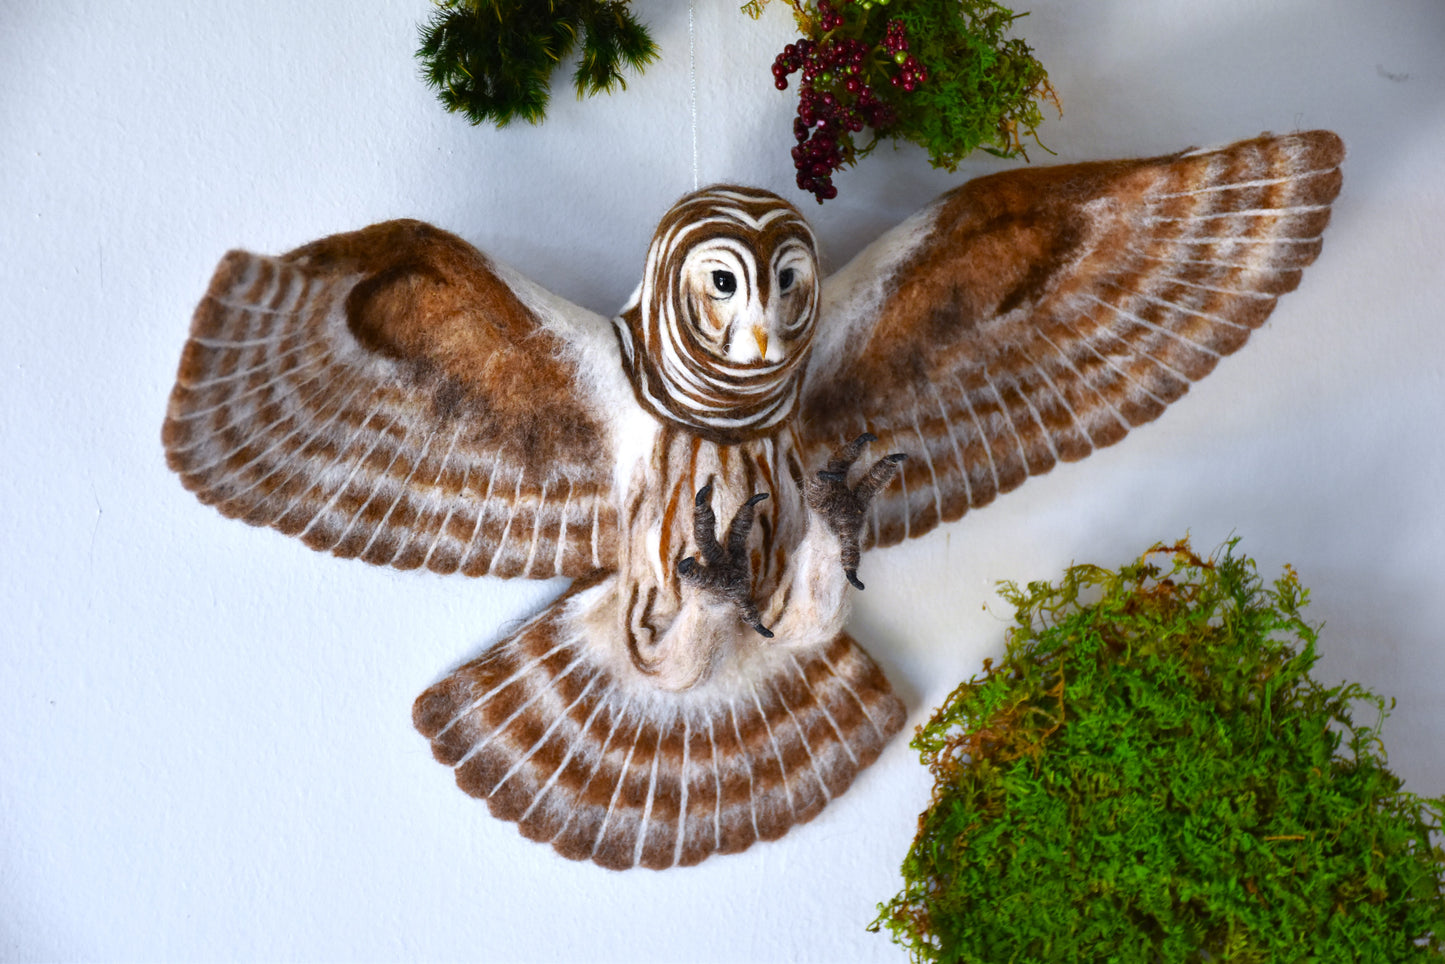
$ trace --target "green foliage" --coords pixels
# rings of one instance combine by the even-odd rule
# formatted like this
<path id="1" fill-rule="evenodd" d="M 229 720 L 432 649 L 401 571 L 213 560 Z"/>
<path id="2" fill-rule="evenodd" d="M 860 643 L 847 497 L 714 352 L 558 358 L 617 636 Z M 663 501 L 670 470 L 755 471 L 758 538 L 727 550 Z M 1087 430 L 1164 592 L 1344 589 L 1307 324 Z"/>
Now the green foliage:
<path id="1" fill-rule="evenodd" d="M 1045 70 L 1023 39 L 1007 36 L 1019 15 L 994 0 L 791 0 L 803 40 L 785 48 L 773 67 L 777 87 L 786 88 L 788 75 L 799 69 L 799 125 L 794 126 L 801 147 L 793 152 L 801 187 L 815 192 L 821 201 L 837 193 L 830 188 L 832 171 L 853 164 L 872 150 L 880 138 L 911 141 L 925 148 L 933 165 L 953 171 L 959 162 L 978 148 L 1001 157 L 1027 156 L 1023 136 L 1036 138 L 1044 101 L 1059 103 Z M 767 0 L 755 0 L 743 9 L 755 17 Z M 853 135 L 867 127 L 872 139 L 857 144 Z M 867 56 L 849 58 L 857 47 L 868 50 Z"/>
<path id="2" fill-rule="evenodd" d="M 798 141 L 794 156 L 800 187 L 824 199 L 837 195 L 830 174 L 870 153 L 880 137 L 909 140 L 924 146 L 933 165 L 951 170 L 976 148 L 1005 157 L 1026 155 L 1022 138 L 1034 134 L 1042 119 L 1040 104 L 1057 99 L 1044 70 L 1023 40 L 1005 36 L 1018 16 L 994 0 L 790 0 L 802 37 L 774 65 L 775 84 L 787 88 L 786 75 L 801 69 Z M 572 81 L 580 97 L 625 87 L 624 67 L 640 71 L 659 57 L 647 28 L 632 16 L 626 0 L 434 0 L 437 9 L 422 28 L 418 54 L 424 77 L 447 110 L 462 113 L 473 123 L 542 122 L 549 102 L 551 78 L 564 61 L 578 54 Z M 748 0 L 740 9 L 757 18 L 768 0 Z M 849 46 L 868 53 L 844 64 L 843 59 Z M 855 144 L 854 134 L 871 129 L 868 140 Z"/>
<path id="3" fill-rule="evenodd" d="M 958 163 L 977 148 L 1002 157 L 1027 156 L 1022 138 L 1026 133 L 1037 142 L 1036 129 L 1042 122 L 1041 103 L 1046 100 L 1059 104 L 1045 70 L 1023 39 L 1006 37 L 1015 20 L 1028 14 L 1016 14 L 993 0 L 925 0 L 915 3 L 896 0 L 885 10 L 904 22 L 915 54 L 929 72 L 929 81 L 912 94 L 897 99 L 898 123 L 891 133 L 925 147 L 934 166 L 953 171 Z"/>
<path id="4" fill-rule="evenodd" d="M 549 99 L 551 74 L 581 45 L 573 80 L 579 97 L 626 87 L 621 68 L 625 65 L 640 71 L 659 54 L 646 28 L 628 12 L 626 0 L 437 0 L 437 10 L 422 29 L 422 42 L 417 54 L 426 80 L 449 111 L 464 113 L 473 124 L 492 122 L 501 127 L 518 118 L 535 124 L 543 120 Z"/>
<path id="5" fill-rule="evenodd" d="M 883 906 L 870 929 L 886 926 L 917 962 L 1246 962 L 1439 961 L 1445 944 L 1445 853 L 1432 840 L 1445 814 L 1445 798 L 1416 798 L 1387 768 L 1378 734 L 1386 703 L 1355 684 L 1324 687 L 1308 675 L 1316 660 L 1316 632 L 1299 614 L 1308 596 L 1291 569 L 1268 589 L 1231 542 L 1219 558 L 1204 562 L 1183 545 L 1160 548 L 1116 573 L 1087 565 L 1070 568 L 1061 584 L 1004 585 L 1003 594 L 1018 610 L 1004 660 L 958 688 L 912 741 L 936 779 L 934 798 L 903 866 L 904 890 Z M 1373 725 L 1354 724 L 1350 710 L 1362 704 L 1379 717 Z"/>

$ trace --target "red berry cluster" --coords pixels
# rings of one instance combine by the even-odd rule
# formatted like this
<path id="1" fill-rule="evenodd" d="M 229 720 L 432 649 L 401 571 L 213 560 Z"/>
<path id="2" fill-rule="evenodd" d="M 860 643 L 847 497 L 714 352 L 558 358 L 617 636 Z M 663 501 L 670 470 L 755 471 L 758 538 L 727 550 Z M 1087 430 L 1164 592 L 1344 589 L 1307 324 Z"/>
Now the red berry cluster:
<path id="1" fill-rule="evenodd" d="M 844 21 L 841 11 L 826 0 L 821 0 L 818 5 L 819 25 L 822 31 L 826 33 L 837 29 L 843 26 Z M 844 0 L 844 5 L 848 5 L 848 0 Z"/>
<path id="2" fill-rule="evenodd" d="M 881 135 L 897 121 L 895 110 L 869 83 L 886 76 L 892 86 L 910 93 L 927 79 L 919 62 L 907 52 L 908 41 L 902 20 L 889 20 L 882 41 L 876 44 L 862 38 L 866 25 L 866 9 L 851 0 L 836 5 L 826 0 L 819 0 L 817 21 L 820 35 L 788 44 L 775 60 L 772 69 L 777 90 L 787 89 L 789 75 L 800 71 L 798 112 L 793 124 L 797 144 L 792 151 L 799 188 L 813 193 L 820 203 L 837 195 L 832 173 L 853 160 L 855 152 L 852 136 L 867 127 Z M 844 10 L 862 15 L 846 30 Z"/>
<path id="3" fill-rule="evenodd" d="M 902 70 L 890 78 L 890 84 L 895 87 L 900 87 L 907 92 L 911 92 L 927 81 L 927 74 L 917 59 L 908 53 L 908 41 L 902 21 L 895 19 L 889 21 L 882 47 Z"/>

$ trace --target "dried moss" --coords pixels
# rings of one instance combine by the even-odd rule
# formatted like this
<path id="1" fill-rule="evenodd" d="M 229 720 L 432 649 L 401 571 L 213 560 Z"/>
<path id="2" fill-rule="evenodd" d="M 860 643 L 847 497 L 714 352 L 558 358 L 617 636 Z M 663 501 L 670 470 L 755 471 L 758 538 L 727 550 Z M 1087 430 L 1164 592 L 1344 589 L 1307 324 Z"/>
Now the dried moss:
<path id="1" fill-rule="evenodd" d="M 1387 703 L 1355 684 L 1326 687 L 1309 676 L 1316 660 L 1316 630 L 1300 616 L 1308 595 L 1291 569 L 1267 588 L 1232 542 L 1214 561 L 1199 560 L 1186 545 L 1163 547 L 1117 572 L 1090 566 L 1071 567 L 1060 584 L 1004 585 L 1003 594 L 1018 610 L 1004 660 L 958 688 L 912 741 L 936 778 L 935 797 L 903 866 L 904 890 L 884 905 L 870 929 L 886 927 L 917 961 L 979 962 L 1108 961 L 1439 961 L 1445 941 L 1445 853 L 1437 844 L 1445 798 L 1415 797 L 1387 767 L 1379 734 Z M 1351 714 L 1363 707 L 1375 722 L 1357 725 Z"/>

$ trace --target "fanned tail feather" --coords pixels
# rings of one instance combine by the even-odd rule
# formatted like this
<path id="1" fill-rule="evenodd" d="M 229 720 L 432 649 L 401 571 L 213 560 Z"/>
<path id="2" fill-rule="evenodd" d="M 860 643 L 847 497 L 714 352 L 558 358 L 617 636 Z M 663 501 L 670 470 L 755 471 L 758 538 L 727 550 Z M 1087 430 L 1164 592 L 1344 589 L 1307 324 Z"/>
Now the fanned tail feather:
<path id="1" fill-rule="evenodd" d="M 616 869 L 696 864 L 711 854 L 739 852 L 758 840 L 773 840 L 816 815 L 874 760 L 905 720 L 905 710 L 875 662 L 846 633 L 814 649 L 762 651 L 767 673 L 739 673 L 679 694 L 631 684 L 568 619 L 568 597 L 560 600 L 516 633 L 421 694 L 414 705 L 414 725 L 430 739 L 437 761 L 453 767 L 460 788 L 486 801 L 494 816 L 517 823 L 526 838 L 549 843 L 564 856 Z"/>

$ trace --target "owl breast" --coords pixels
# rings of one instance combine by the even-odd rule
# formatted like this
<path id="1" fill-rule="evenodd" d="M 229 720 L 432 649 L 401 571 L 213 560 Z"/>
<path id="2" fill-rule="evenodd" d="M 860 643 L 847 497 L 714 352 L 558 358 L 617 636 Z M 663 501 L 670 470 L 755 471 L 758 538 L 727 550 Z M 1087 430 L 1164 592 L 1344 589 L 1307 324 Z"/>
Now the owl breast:
<path id="1" fill-rule="evenodd" d="M 716 626 L 699 628 L 678 641 L 691 651 L 677 654 L 663 644 L 682 615 L 687 599 L 697 600 L 697 593 L 684 591 L 677 564 L 699 551 L 694 535 L 695 497 L 700 488 L 712 484 L 712 504 L 722 530 L 747 498 L 763 492 L 769 497 L 758 505 L 747 547 L 752 571 L 752 594 L 766 620 L 787 606 L 786 562 L 807 531 L 807 510 L 799 483 L 803 473 L 792 428 L 736 444 L 724 444 L 666 425 L 659 432 L 650 459 L 636 473 L 623 510 L 618 611 L 628 656 L 636 670 L 653 675 L 667 659 L 705 662 L 709 646 L 734 638 L 745 644 L 753 644 L 752 632 L 726 607 L 714 613 Z"/>

